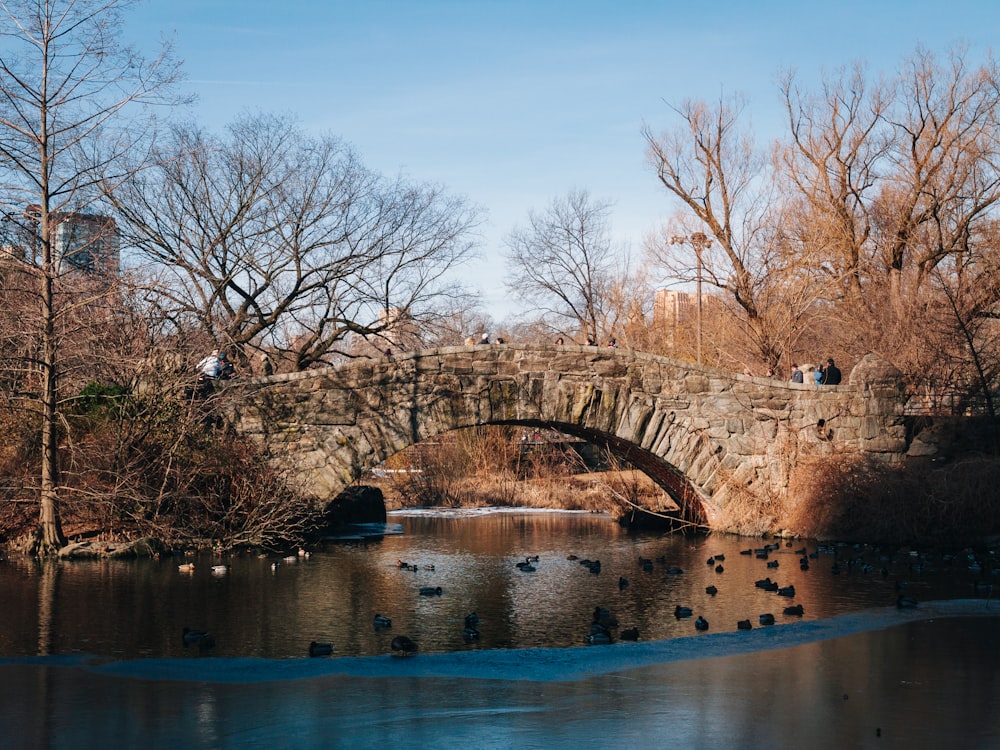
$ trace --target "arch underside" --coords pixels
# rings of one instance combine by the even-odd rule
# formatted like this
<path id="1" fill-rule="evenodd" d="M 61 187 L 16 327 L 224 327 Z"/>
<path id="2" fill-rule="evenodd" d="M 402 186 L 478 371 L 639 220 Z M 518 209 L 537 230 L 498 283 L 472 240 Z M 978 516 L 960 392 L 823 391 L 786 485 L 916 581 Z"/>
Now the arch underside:
<path id="1" fill-rule="evenodd" d="M 541 420 L 505 420 L 486 423 L 549 429 L 584 440 L 605 450 L 629 465 L 643 472 L 668 494 L 679 509 L 677 516 L 680 521 L 688 524 L 703 525 L 707 524 L 707 513 L 699 494 L 681 471 L 663 459 L 633 443 L 602 431 L 561 422 Z"/>

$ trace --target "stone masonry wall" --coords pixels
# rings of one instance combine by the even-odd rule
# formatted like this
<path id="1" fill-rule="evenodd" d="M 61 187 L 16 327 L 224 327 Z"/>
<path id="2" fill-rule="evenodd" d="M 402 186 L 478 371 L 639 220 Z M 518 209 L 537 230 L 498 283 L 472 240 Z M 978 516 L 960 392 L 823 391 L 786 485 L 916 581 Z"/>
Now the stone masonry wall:
<path id="1" fill-rule="evenodd" d="M 673 494 L 693 492 L 710 523 L 735 486 L 753 486 L 757 492 L 780 493 L 788 480 L 783 467 L 806 455 L 862 452 L 890 462 L 901 460 L 907 448 L 898 373 L 872 356 L 860 362 L 844 385 L 821 387 L 739 375 L 643 353 L 596 347 L 494 345 L 441 348 L 251 381 L 231 420 L 237 430 L 265 444 L 276 463 L 289 469 L 306 491 L 322 499 L 332 497 L 371 467 L 409 445 L 453 429 L 484 424 L 543 425 L 599 443 L 621 452 Z"/>

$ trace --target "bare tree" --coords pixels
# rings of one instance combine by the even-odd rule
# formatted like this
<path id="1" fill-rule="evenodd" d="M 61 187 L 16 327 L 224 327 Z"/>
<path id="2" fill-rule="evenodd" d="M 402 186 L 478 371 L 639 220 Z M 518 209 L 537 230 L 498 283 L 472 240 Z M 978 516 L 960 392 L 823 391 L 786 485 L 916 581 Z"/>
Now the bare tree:
<path id="1" fill-rule="evenodd" d="M 157 58 L 147 62 L 118 41 L 127 0 L 0 0 L 0 208 L 8 221 L 16 223 L 31 240 L 10 258 L 28 269 L 35 280 L 39 310 L 36 350 L 29 355 L 40 374 L 40 388 L 34 399 L 40 418 L 40 509 L 36 548 L 46 553 L 64 543 L 59 514 L 59 397 L 61 321 L 66 311 L 59 294 L 62 276 L 75 265 L 58 256 L 56 232 L 69 216 L 78 215 L 92 205 L 99 181 L 119 181 L 122 155 L 144 153 L 151 121 L 138 119 L 146 105 L 164 102 L 179 72 L 165 47 Z"/>
<path id="2" fill-rule="evenodd" d="M 776 368 L 784 352 L 785 342 L 796 335 L 786 327 L 798 325 L 798 315 L 786 315 L 791 304 L 797 313 L 802 301 L 783 298 L 784 280 L 794 276 L 800 263 L 795 255 L 785 252 L 785 241 L 780 232 L 782 206 L 773 193 L 773 174 L 742 120 L 746 102 L 735 95 L 712 106 L 700 101 L 689 101 L 674 109 L 681 123 L 659 136 L 644 127 L 649 159 L 661 184 L 681 204 L 680 220 L 646 242 L 649 258 L 677 282 L 706 284 L 724 295 L 723 303 L 731 303 L 741 325 L 741 337 L 751 343 L 754 355 L 771 368 Z"/>
<path id="3" fill-rule="evenodd" d="M 329 361 L 349 334 L 377 338 L 402 317 L 416 325 L 435 316 L 439 308 L 466 292 L 450 280 L 450 271 L 471 256 L 480 213 L 461 198 L 449 196 L 440 187 L 385 178 L 365 168 L 351 149 L 335 137 L 308 137 L 286 117 L 255 115 L 237 120 L 223 140 L 192 127 L 176 128 L 157 154 L 160 167 L 108 192 L 123 221 L 129 242 L 153 263 L 159 276 L 158 303 L 180 331 L 190 327 L 245 357 L 253 347 L 263 347 L 287 360 L 294 370 Z"/>
<path id="4" fill-rule="evenodd" d="M 628 260 L 626 251 L 615 246 L 611 239 L 609 221 L 610 203 L 594 199 L 585 191 L 573 191 L 563 197 L 554 199 L 544 211 L 529 211 L 528 226 L 513 229 L 505 240 L 511 267 L 506 283 L 508 290 L 526 305 L 528 313 L 539 314 L 553 333 L 589 338 L 596 342 L 600 337 L 611 333 L 615 321 L 611 319 L 610 295 L 621 277 L 627 274 Z"/>
<path id="5" fill-rule="evenodd" d="M 993 217 L 1000 195 L 999 142 L 1000 76 L 991 58 L 977 66 L 970 65 L 962 48 L 951 51 L 943 65 L 928 51 L 920 49 L 904 61 L 897 75 L 876 86 L 867 82 L 864 68 L 857 65 L 824 82 L 818 95 L 801 92 L 790 74 L 781 84 L 789 119 L 790 137 L 777 159 L 798 210 L 795 221 L 786 223 L 784 230 L 801 257 L 809 259 L 823 299 L 832 304 L 841 323 L 837 330 L 843 348 L 861 353 L 875 349 L 914 376 L 951 377 L 953 358 L 942 356 L 941 342 L 958 334 L 948 320 L 971 320 L 996 306 L 995 285 L 988 280 L 995 267 Z M 930 331 L 943 324 L 942 338 Z M 940 269 L 939 283 L 931 283 Z M 939 314 L 951 309 L 956 316 Z"/>

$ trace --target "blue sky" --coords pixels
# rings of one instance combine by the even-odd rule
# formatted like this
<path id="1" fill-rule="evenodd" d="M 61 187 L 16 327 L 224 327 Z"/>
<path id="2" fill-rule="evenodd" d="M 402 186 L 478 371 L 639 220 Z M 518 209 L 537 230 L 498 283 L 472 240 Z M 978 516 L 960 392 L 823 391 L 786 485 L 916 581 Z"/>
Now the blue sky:
<path id="1" fill-rule="evenodd" d="M 612 226 L 616 239 L 639 251 L 644 235 L 666 220 L 675 210 L 646 163 L 641 128 L 645 122 L 658 132 L 673 125 L 668 105 L 690 98 L 716 100 L 723 93 L 741 93 L 749 97 L 751 120 L 762 142 L 780 135 L 781 115 L 775 80 L 778 73 L 791 66 L 805 82 L 860 59 L 876 74 L 890 73 L 918 44 L 939 52 L 958 42 L 969 45 L 971 61 L 980 62 L 1000 35 L 1000 11 L 992 0 L 809 3 L 724 0 L 720 2 L 553 0 L 289 0 L 265 3 L 255 0 L 148 0 L 129 16 L 128 37 L 139 46 L 152 45 L 161 33 L 173 39 L 187 77 L 186 88 L 199 97 L 190 117 L 219 132 L 241 112 L 257 110 L 295 114 L 308 131 L 336 134 L 355 146 L 369 167 L 443 185 L 488 210 L 480 261 L 466 270 L 466 278 L 482 291 L 487 309 L 497 320 L 515 311 L 504 290 L 503 237 L 533 209 L 543 209 L 551 199 L 578 188 L 615 203 Z"/>

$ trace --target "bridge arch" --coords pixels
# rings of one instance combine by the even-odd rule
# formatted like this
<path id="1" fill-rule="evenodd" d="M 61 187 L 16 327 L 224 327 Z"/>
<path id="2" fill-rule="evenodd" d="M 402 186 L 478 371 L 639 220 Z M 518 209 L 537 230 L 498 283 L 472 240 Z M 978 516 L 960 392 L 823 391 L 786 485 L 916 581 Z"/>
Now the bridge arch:
<path id="1" fill-rule="evenodd" d="M 383 460 L 409 446 L 448 431 L 481 425 L 502 424 L 549 428 L 601 445 L 650 476 L 681 508 L 685 519 L 710 525 L 739 489 L 755 485 L 756 492 L 782 493 L 784 479 L 774 469 L 780 453 L 857 451 L 875 454 L 890 461 L 900 459 L 906 450 L 901 401 L 894 382 L 885 378 L 826 387 L 750 377 L 648 354 L 601 347 L 505 344 L 431 349 L 386 358 L 251 380 L 233 407 L 232 422 L 236 430 L 261 442 L 277 465 L 287 468 L 305 490 L 318 498 L 330 498 Z"/>

